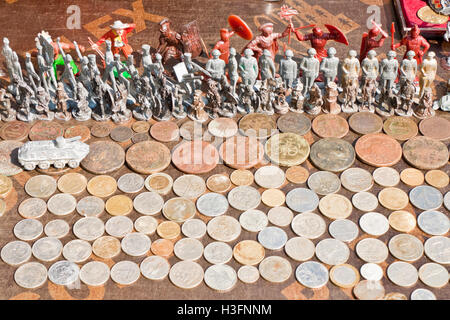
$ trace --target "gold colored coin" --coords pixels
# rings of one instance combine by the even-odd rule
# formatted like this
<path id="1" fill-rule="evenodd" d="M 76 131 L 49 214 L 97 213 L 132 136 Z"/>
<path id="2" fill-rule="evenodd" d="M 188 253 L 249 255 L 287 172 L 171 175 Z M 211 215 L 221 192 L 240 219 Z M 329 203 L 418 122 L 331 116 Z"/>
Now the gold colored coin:
<path id="1" fill-rule="evenodd" d="M 133 122 L 132 127 L 133 131 L 137 133 L 141 133 L 148 132 L 150 128 L 150 124 L 148 122 L 144 121 L 138 121 L 134 123 Z"/>
<path id="2" fill-rule="evenodd" d="M 433 11 L 431 7 L 427 6 L 423 7 L 417 11 L 417 15 L 422 21 L 433 24 L 443 24 L 447 23 L 448 19 L 448 16 L 439 14 Z"/>
<path id="3" fill-rule="evenodd" d="M 425 181 L 430 185 L 436 188 L 444 188 L 448 186 L 449 182 L 449 177 L 447 173 L 441 170 L 429 170 L 425 175 Z"/>
<path id="4" fill-rule="evenodd" d="M 380 300 L 408 300 L 408 299 L 404 294 L 396 292 L 392 292 L 387 294 Z"/>
<path id="5" fill-rule="evenodd" d="M 0 200 L 0 217 L 3 216 L 4 212 L 5 214 L 6 208 L 6 202 L 1 199 Z"/>
<path id="6" fill-rule="evenodd" d="M 340 265 L 336 265 L 331 268 L 329 272 L 330 280 L 336 285 L 343 288 L 352 288 L 358 283 L 360 279 L 359 272 L 356 268 L 349 264 L 342 264 Z"/>
<path id="7" fill-rule="evenodd" d="M 292 183 L 297 184 L 301 184 L 306 182 L 309 176 L 309 174 L 308 170 L 303 167 L 299 166 L 292 166 L 287 169 L 285 173 L 286 177 L 286 179 Z"/>
<path id="8" fill-rule="evenodd" d="M 107 197 L 113 194 L 117 189 L 117 183 L 115 179 L 113 177 L 105 175 L 94 176 L 91 180 L 90 179 L 87 185 L 87 191 L 92 195 L 102 198 Z"/>
<path id="9" fill-rule="evenodd" d="M 349 199 L 344 196 L 337 194 L 328 194 L 320 200 L 319 205 L 319 209 L 322 214 L 327 217 L 331 219 L 344 219 L 348 217 L 352 212 L 352 204 Z"/>
<path id="10" fill-rule="evenodd" d="M 177 238 L 180 234 L 181 230 L 179 225 L 175 222 L 171 221 L 165 221 L 158 225 L 157 229 L 157 233 L 161 238 L 166 239 L 173 239 Z"/>
<path id="11" fill-rule="evenodd" d="M 81 193 L 85 190 L 87 183 L 87 179 L 84 175 L 77 173 L 67 173 L 59 178 L 57 184 L 58 189 L 63 193 L 67 193 L 69 194 L 76 195 Z"/>
<path id="12" fill-rule="evenodd" d="M 271 207 L 277 207 L 283 205 L 285 202 L 285 195 L 282 190 L 276 189 L 268 189 L 263 192 L 261 196 L 261 200 L 266 206 Z"/>
<path id="13" fill-rule="evenodd" d="M 94 241 L 93 246 L 92 244 L 92 249 L 95 255 L 101 258 L 106 259 L 110 259 L 116 256 L 120 253 L 121 249 L 121 245 L 120 241 L 116 238 L 111 236 L 102 236 Z"/>
<path id="14" fill-rule="evenodd" d="M 265 255 L 265 250 L 263 246 L 259 242 L 252 240 L 243 240 L 235 245 L 233 249 L 233 255 L 236 260 L 241 264 L 246 265 L 255 265 L 259 263 L 264 259 Z"/>
<path id="15" fill-rule="evenodd" d="M 115 195 L 107 200 L 105 206 L 106 211 L 111 215 L 116 216 L 122 216 L 127 215 L 132 211 L 133 207 L 133 202 L 128 196 L 124 195 Z"/>
<path id="16" fill-rule="evenodd" d="M 419 170 L 414 168 L 405 168 L 400 174 L 400 178 L 402 182 L 409 186 L 418 186 L 423 184 L 424 182 L 424 177 L 423 173 Z"/>
<path id="17" fill-rule="evenodd" d="M 209 190 L 213 191 L 211 192 L 221 193 L 225 192 L 229 190 L 231 186 L 231 182 L 229 177 L 227 175 L 223 174 L 214 174 L 207 179 L 206 184 Z"/>
<path id="18" fill-rule="evenodd" d="M 393 187 L 389 187 L 384 189 L 379 192 L 378 197 L 380 204 L 384 207 L 390 210 L 402 210 L 408 205 L 409 199 L 408 195 L 400 189 Z"/>
<path id="19" fill-rule="evenodd" d="M 407 233 L 411 231 L 415 228 L 416 224 L 416 219 L 414 215 L 407 211 L 399 210 L 400 211 L 395 211 L 390 214 L 388 218 L 389 223 L 392 228 L 398 231 Z"/>
<path id="20" fill-rule="evenodd" d="M 159 172 L 161 173 L 155 173 L 147 177 L 145 181 L 145 187 L 150 191 L 152 191 L 157 193 L 161 195 L 167 195 L 172 189 L 173 184 L 173 180 L 171 176 L 165 173 Z"/>
<path id="21" fill-rule="evenodd" d="M 254 180 L 254 177 L 252 172 L 248 170 L 244 169 L 240 169 L 233 171 L 230 176 L 230 179 L 233 184 L 237 186 L 248 186 L 252 184 Z"/>
<path id="22" fill-rule="evenodd" d="M 12 186 L 12 181 L 9 177 L 0 174 L 0 198 L 5 198 L 9 193 L 12 189 L 13 185 Z"/>
<path id="23" fill-rule="evenodd" d="M 272 162 L 281 166 L 285 166 L 289 167 L 301 164 L 308 158 L 310 151 L 310 147 L 308 143 L 305 138 L 297 134 L 293 133 L 281 133 L 273 136 L 266 142 L 265 147 L 265 152 Z"/>

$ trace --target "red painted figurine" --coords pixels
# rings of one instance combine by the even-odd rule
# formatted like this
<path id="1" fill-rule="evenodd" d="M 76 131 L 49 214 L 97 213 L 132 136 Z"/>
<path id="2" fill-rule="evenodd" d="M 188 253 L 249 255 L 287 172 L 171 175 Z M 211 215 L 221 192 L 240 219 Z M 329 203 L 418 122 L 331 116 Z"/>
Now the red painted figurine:
<path id="1" fill-rule="evenodd" d="M 391 49 L 394 50 L 401 46 L 405 46 L 406 48 L 404 58 L 406 58 L 407 52 L 411 50 L 415 52 L 415 58 L 419 66 L 422 62 L 422 59 L 424 55 L 428 50 L 430 48 L 430 44 L 428 42 L 424 37 L 420 35 L 420 29 L 415 23 L 413 27 L 407 35 L 402 38 L 401 42 L 394 44 L 396 43 L 391 43 Z"/>
<path id="2" fill-rule="evenodd" d="M 376 48 L 382 47 L 386 38 L 389 37 L 387 33 L 381 29 L 381 27 L 372 20 L 373 27 L 368 31 L 370 32 L 364 32 L 362 38 L 360 52 L 360 56 L 359 58 L 360 62 L 366 57 L 368 52 Z M 381 33 L 381 37 L 378 40 L 376 39 Z"/>
<path id="3" fill-rule="evenodd" d="M 242 54 L 246 48 L 251 49 L 254 53 L 254 57 L 258 60 L 265 48 L 270 51 L 273 59 L 275 59 L 275 55 L 277 54 L 279 46 L 277 41 L 279 38 L 283 38 L 287 36 L 293 25 L 289 25 L 282 33 L 273 33 L 273 23 L 266 23 L 261 25 L 259 29 L 261 32 L 261 34 L 251 41 L 242 49 Z"/>
<path id="4" fill-rule="evenodd" d="M 230 42 L 230 38 L 234 35 L 235 31 L 229 31 L 228 29 L 224 28 L 220 30 L 220 34 L 221 40 L 216 43 L 213 49 L 213 50 L 218 49 L 221 53 L 221 54 L 219 58 L 223 60 L 227 65 L 228 63 L 229 56 Z"/>
<path id="5" fill-rule="evenodd" d="M 163 59 L 163 63 L 165 63 L 170 59 L 176 59 L 176 60 L 180 59 L 183 53 L 183 46 L 182 39 L 181 35 L 177 32 L 171 29 L 171 24 L 170 20 L 166 18 L 162 20 L 159 24 L 160 24 L 160 31 L 159 44 L 157 48 L 157 52 L 161 54 Z"/>
<path id="6" fill-rule="evenodd" d="M 118 20 L 112 25 L 110 25 L 111 30 L 104 34 L 92 47 L 95 50 L 103 43 L 108 39 L 112 42 L 112 50 L 113 54 L 118 54 L 122 53 L 127 58 L 133 51 L 132 47 L 128 43 L 127 34 L 131 32 L 136 26 L 135 24 L 125 24 Z"/>

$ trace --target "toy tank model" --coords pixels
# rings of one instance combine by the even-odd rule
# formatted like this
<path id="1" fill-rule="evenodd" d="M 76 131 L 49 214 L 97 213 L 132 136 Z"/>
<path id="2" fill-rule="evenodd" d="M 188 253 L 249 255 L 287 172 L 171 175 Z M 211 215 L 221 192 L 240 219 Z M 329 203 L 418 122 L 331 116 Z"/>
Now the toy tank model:
<path id="1" fill-rule="evenodd" d="M 33 170 L 37 166 L 41 169 L 48 169 L 53 164 L 55 168 L 59 169 L 64 168 L 67 163 L 72 168 L 77 168 L 84 157 L 86 157 L 89 152 L 89 145 L 79 141 L 82 138 L 79 136 L 66 139 L 61 136 L 56 138 L 55 140 L 35 141 L 26 142 L 23 146 L 19 148 L 18 155 L 18 160 L 25 170 Z"/>

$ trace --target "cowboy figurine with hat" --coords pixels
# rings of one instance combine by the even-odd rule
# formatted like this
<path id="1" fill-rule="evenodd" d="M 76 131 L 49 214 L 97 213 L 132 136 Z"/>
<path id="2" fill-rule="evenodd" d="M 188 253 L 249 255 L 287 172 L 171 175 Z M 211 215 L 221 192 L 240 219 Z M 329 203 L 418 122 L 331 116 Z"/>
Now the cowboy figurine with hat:
<path id="1" fill-rule="evenodd" d="M 127 34 L 131 32 L 136 26 L 135 24 L 129 24 L 123 23 L 119 20 L 117 20 L 110 26 L 111 30 L 104 34 L 96 43 L 92 45 L 92 49 L 96 50 L 103 43 L 108 39 L 112 42 L 112 50 L 113 54 L 118 54 L 122 53 L 127 58 L 133 51 L 132 47 L 128 43 Z"/>

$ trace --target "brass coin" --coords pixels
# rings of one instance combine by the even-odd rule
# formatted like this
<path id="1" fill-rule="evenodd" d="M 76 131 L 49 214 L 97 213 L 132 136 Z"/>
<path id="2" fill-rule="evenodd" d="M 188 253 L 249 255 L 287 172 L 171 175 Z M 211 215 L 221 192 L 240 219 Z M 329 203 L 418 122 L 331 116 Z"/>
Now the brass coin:
<path id="1" fill-rule="evenodd" d="M 62 176 L 58 179 L 57 186 L 60 192 L 75 195 L 82 193 L 85 189 L 87 184 L 87 178 L 81 174 L 77 173 L 69 173 Z"/>
<path id="2" fill-rule="evenodd" d="M 171 176 L 165 173 L 155 173 L 147 177 L 144 184 L 147 190 L 155 192 L 161 195 L 165 195 L 169 193 L 172 189 L 173 184 L 173 180 Z"/>
<path id="3" fill-rule="evenodd" d="M 349 130 L 349 126 L 346 120 L 339 115 L 331 114 L 321 114 L 314 118 L 312 122 L 312 129 L 319 137 L 324 138 L 332 138 L 330 137 L 338 138 L 342 138 L 347 134 Z"/>
<path id="4" fill-rule="evenodd" d="M 104 175 L 99 175 L 101 176 L 96 176 L 94 177 L 88 182 L 87 187 L 87 191 L 92 195 L 102 198 L 107 197 L 113 194 L 117 189 L 117 184 L 115 179 L 110 176 Z"/>
<path id="5" fill-rule="evenodd" d="M 383 129 L 386 134 L 400 141 L 404 141 L 416 136 L 418 133 L 418 128 L 416 123 L 412 119 L 405 117 L 397 116 L 393 116 L 395 117 L 390 117 L 384 122 Z"/>
<path id="6" fill-rule="evenodd" d="M 296 113 L 288 113 L 279 117 L 277 121 L 277 125 L 280 131 L 284 133 L 288 132 L 295 133 L 301 135 L 305 135 L 310 131 L 311 127 L 311 120 L 304 115 Z"/>
<path id="7" fill-rule="evenodd" d="M 181 233 L 181 229 L 179 225 L 175 222 L 171 221 L 165 221 L 161 223 L 160 223 L 157 228 L 157 233 L 161 238 L 166 239 L 173 239 L 177 238 L 180 234 Z"/>
<path id="8" fill-rule="evenodd" d="M 292 166 L 287 169 L 285 173 L 286 177 L 287 180 L 292 183 L 296 184 L 300 184 L 304 183 L 308 180 L 309 174 L 308 170 L 303 167 L 299 166 Z"/>
<path id="9" fill-rule="evenodd" d="M 408 205 L 409 199 L 408 195 L 400 189 L 393 187 L 389 187 L 380 191 L 378 195 L 378 199 L 381 205 L 386 208 L 390 210 L 402 210 Z"/>
<path id="10" fill-rule="evenodd" d="M 124 163 L 125 157 L 125 153 L 122 147 L 118 144 L 114 142 L 108 141 L 96 141 L 98 142 L 91 143 L 89 153 L 81 162 L 81 166 L 86 170 L 92 173 L 97 174 L 106 174 L 114 171 L 120 168 Z"/>
<path id="11" fill-rule="evenodd" d="M 130 140 L 133 135 L 133 132 L 131 128 L 124 126 L 117 126 L 111 131 L 110 135 L 111 139 L 117 142 L 125 142 L 129 140 Z"/>
<path id="12" fill-rule="evenodd" d="M 0 199 L 0 217 L 3 216 L 6 211 L 6 202 L 4 200 Z"/>
<path id="13" fill-rule="evenodd" d="M 1 174 L 0 175 L 0 198 L 4 198 L 9 194 L 13 187 L 12 182 L 12 180 L 8 177 Z"/>
<path id="14" fill-rule="evenodd" d="M 103 236 L 101 237 L 96 239 L 93 244 L 92 246 L 92 250 L 96 256 L 97 256 L 104 259 L 110 259 L 118 255 L 121 251 L 121 245 L 120 241 L 116 238 L 111 236 Z"/>
<path id="15" fill-rule="evenodd" d="M 308 143 L 305 138 L 297 134 L 293 133 L 281 133 L 273 136 L 266 142 L 265 147 L 265 152 L 272 162 L 279 165 L 288 167 L 301 164 L 307 159 L 310 152 L 310 147 Z"/>
<path id="16" fill-rule="evenodd" d="M 144 141 L 133 145 L 127 150 L 126 155 L 126 161 L 130 168 L 139 173 L 146 174 L 150 174 L 162 171 L 169 166 L 171 160 L 170 151 L 166 146 L 161 143 L 154 141 Z"/>
<path id="17" fill-rule="evenodd" d="M 404 294 L 396 292 L 392 292 L 387 294 L 380 300 L 408 300 L 406 296 Z"/>
<path id="18" fill-rule="evenodd" d="M 355 132 L 362 135 L 381 132 L 383 125 L 383 121 L 380 117 L 373 113 L 369 112 L 357 112 L 351 116 L 348 120 L 350 128 Z"/>
<path id="19" fill-rule="evenodd" d="M 419 169 L 431 170 L 432 169 L 437 169 L 443 166 L 448 163 L 449 157 L 449 152 L 447 146 L 441 141 L 430 138 L 423 136 L 420 136 L 412 138 L 403 144 L 403 155 L 406 161 L 413 166 Z"/>
<path id="20" fill-rule="evenodd" d="M 144 121 L 138 121 L 132 124 L 132 130 L 137 133 L 143 133 L 148 132 L 149 128 L 150 130 L 150 125 L 148 122 Z"/>
<path id="21" fill-rule="evenodd" d="M 248 170 L 243 169 L 240 169 L 233 171 L 230 176 L 230 179 L 233 184 L 237 186 L 248 186 L 252 184 L 254 180 L 254 177 L 252 172 Z"/>
<path id="22" fill-rule="evenodd" d="M 127 215 L 132 211 L 133 207 L 133 202 L 128 196 L 124 195 L 115 195 L 107 200 L 105 206 L 106 211 L 111 215 L 116 216 L 120 216 Z"/>
<path id="23" fill-rule="evenodd" d="M 314 165 L 321 170 L 335 172 L 340 172 L 350 167 L 355 162 L 355 150 L 351 144 L 341 139 L 335 138 L 324 138 L 314 143 L 311 148 L 310 158 Z"/>
<path id="24" fill-rule="evenodd" d="M 188 199 L 179 197 L 177 198 L 172 198 L 167 201 L 164 205 L 162 211 L 164 216 L 169 220 L 180 223 L 192 218 L 196 212 L 196 208 L 194 202 Z"/>
<path id="25" fill-rule="evenodd" d="M 424 174 L 419 170 L 412 168 L 405 168 L 400 174 L 400 178 L 402 182 L 409 186 L 418 186 L 423 184 L 424 182 Z"/>
<path id="26" fill-rule="evenodd" d="M 91 128 L 91 133 L 94 137 L 103 138 L 109 136 L 109 135 L 111 131 L 112 127 L 110 124 L 106 123 L 95 123 Z"/>
<path id="27" fill-rule="evenodd" d="M 416 14 L 422 21 L 433 24 L 443 24 L 447 23 L 448 19 L 448 16 L 446 15 L 439 14 L 433 11 L 432 8 L 427 5 L 425 5 L 425 6 L 419 9 Z"/>
<path id="28" fill-rule="evenodd" d="M 207 179 L 206 184 L 207 187 L 210 191 L 218 193 L 223 193 L 229 190 L 231 186 L 231 182 L 229 177 L 227 175 L 223 174 L 214 174 Z"/>
<path id="29" fill-rule="evenodd" d="M 429 170 L 425 175 L 425 181 L 430 185 L 436 188 L 444 188 L 448 186 L 449 182 L 449 177 L 447 173 L 443 171 L 439 170 Z"/>
<path id="30" fill-rule="evenodd" d="M 151 243 L 151 249 L 152 253 L 158 256 L 168 257 L 172 254 L 174 249 L 174 245 L 172 241 L 165 239 L 157 239 Z"/>
<path id="31" fill-rule="evenodd" d="M 236 244 L 233 249 L 233 256 L 240 264 L 245 265 L 256 265 L 264 259 L 265 255 L 265 250 L 263 246 L 259 242 L 252 240 L 243 240 Z"/>
<path id="32" fill-rule="evenodd" d="M 276 189 L 268 189 L 263 192 L 261 196 L 261 200 L 266 206 L 271 207 L 277 207 L 283 205 L 285 202 L 285 195 L 282 190 Z"/>
<path id="33" fill-rule="evenodd" d="M 412 231 L 416 226 L 416 219 L 414 215 L 407 211 L 399 210 L 400 211 L 395 211 L 390 214 L 388 218 L 389 223 L 392 228 L 398 231 L 407 233 L 408 232 Z"/>
<path id="34" fill-rule="evenodd" d="M 239 130 L 243 135 L 255 137 L 259 139 L 263 138 L 267 138 L 277 131 L 277 126 L 275 120 L 270 116 L 264 114 L 258 113 L 252 113 L 246 115 L 240 119 L 239 124 Z"/>
<path id="35" fill-rule="evenodd" d="M 162 142 L 166 142 L 177 141 L 179 138 L 179 130 L 178 126 L 175 122 L 169 121 L 162 121 L 160 122 L 154 123 L 150 129 L 150 133 L 153 138 L 158 141 Z"/>
<path id="36" fill-rule="evenodd" d="M 327 217 L 331 219 L 344 219 L 351 215 L 353 206 L 349 199 L 344 196 L 337 194 L 328 194 L 320 200 L 319 205 L 319 209 L 322 214 Z"/>

